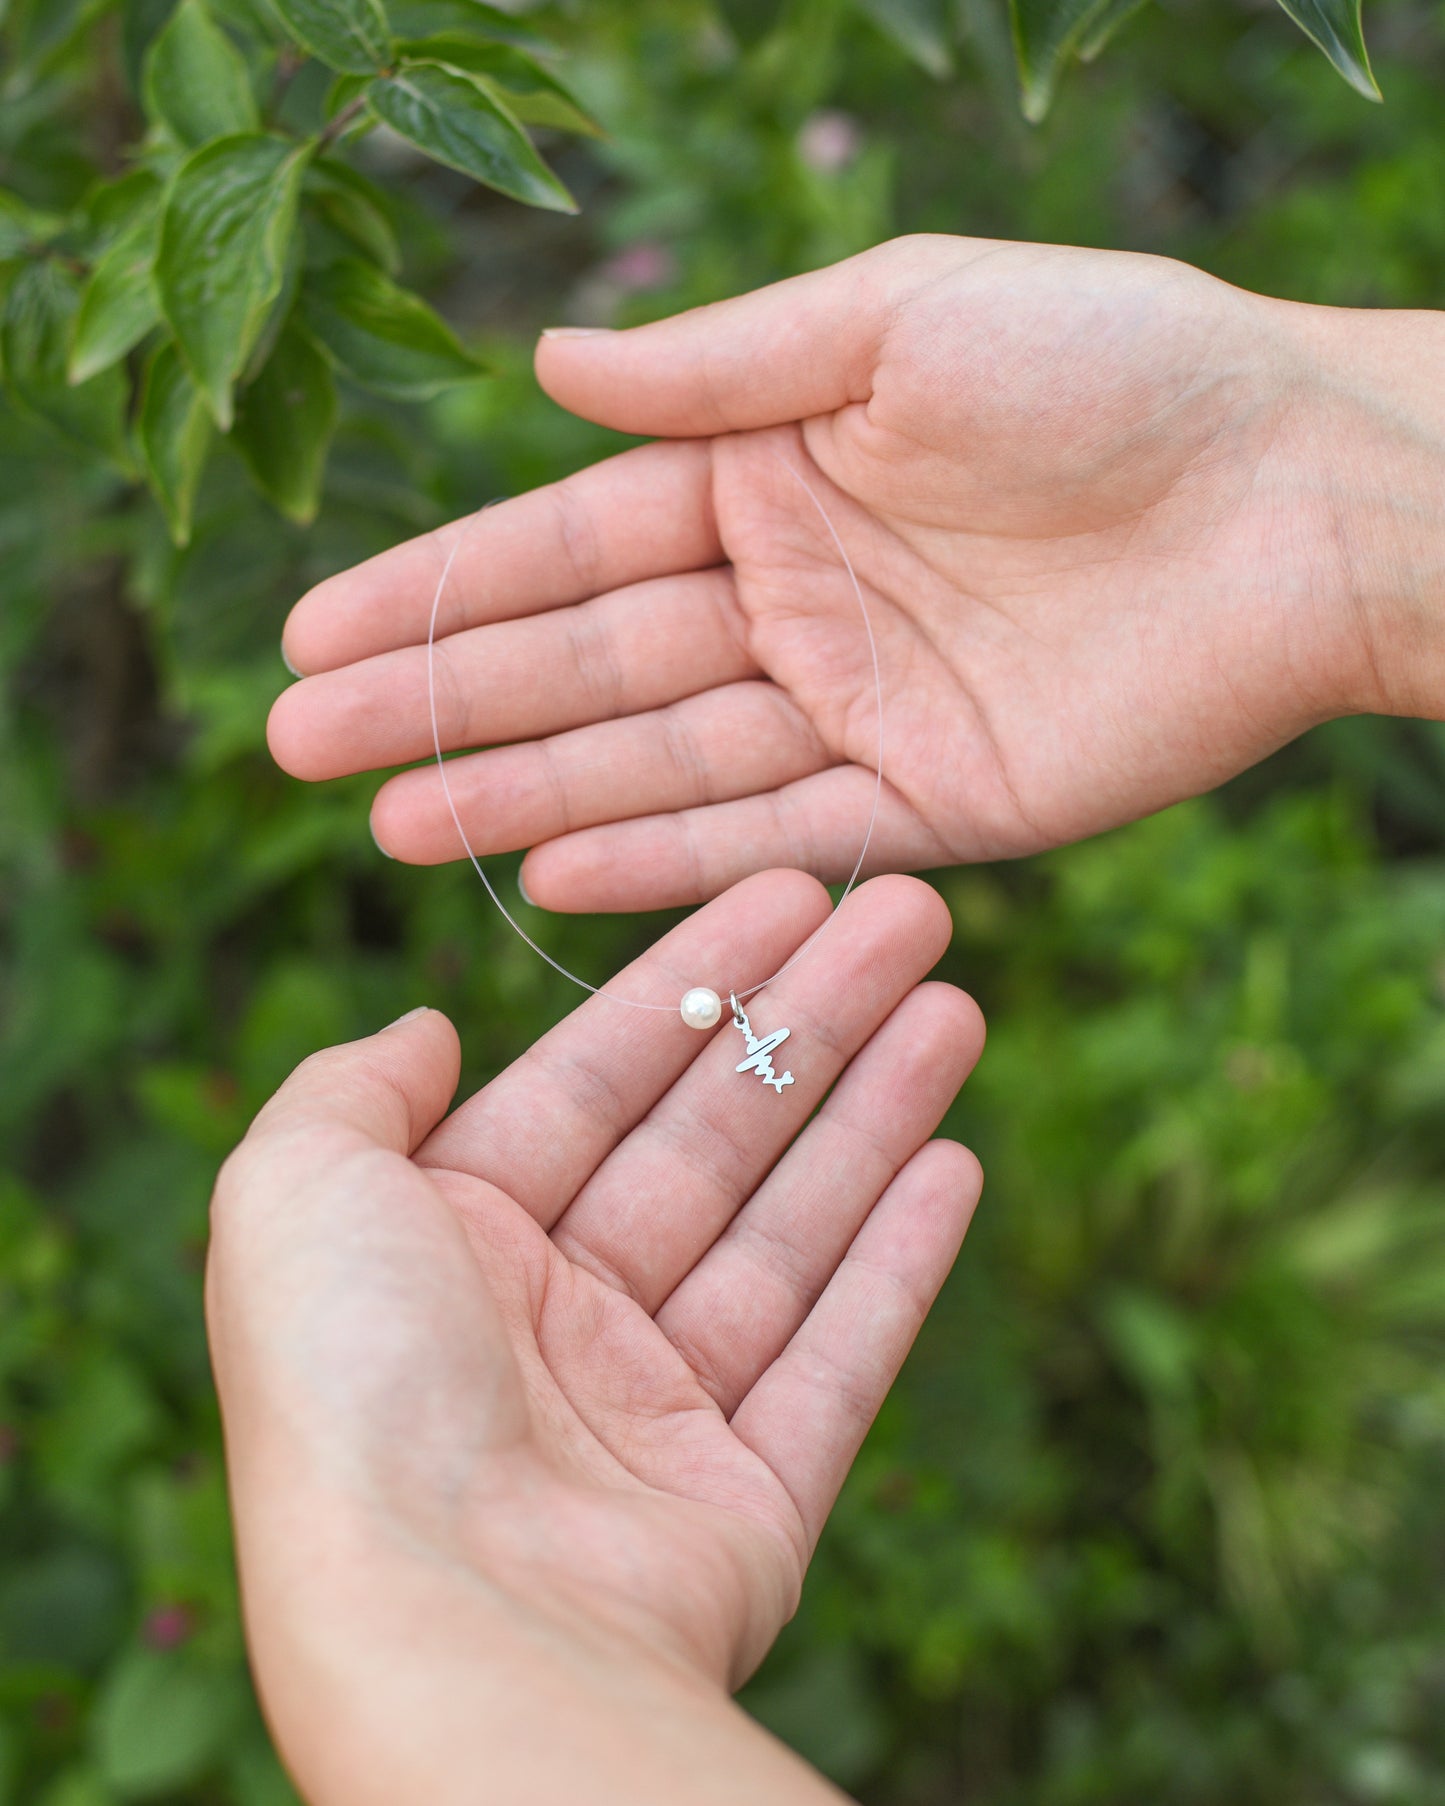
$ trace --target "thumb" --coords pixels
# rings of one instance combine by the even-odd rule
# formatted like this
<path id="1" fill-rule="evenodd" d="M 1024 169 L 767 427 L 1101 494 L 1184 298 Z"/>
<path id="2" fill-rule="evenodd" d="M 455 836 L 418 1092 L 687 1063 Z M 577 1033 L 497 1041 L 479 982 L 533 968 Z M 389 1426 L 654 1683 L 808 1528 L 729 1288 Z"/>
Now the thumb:
<path id="1" fill-rule="evenodd" d="M 503 1325 L 457 1214 L 434 1177 L 407 1157 L 444 1112 L 458 1079 L 459 1049 L 454 1029 L 440 1012 L 423 1010 L 362 1041 L 322 1051 L 303 1063 L 265 1108 L 217 1180 L 205 1297 L 211 1350 L 238 1497 L 290 1496 L 279 1472 L 356 1478 L 357 1465 L 382 1473 L 405 1446 L 416 1474 L 448 1472 L 471 1449 L 458 1424 L 496 1440 L 517 1434 L 526 1418 Z"/>
<path id="2" fill-rule="evenodd" d="M 320 1050 L 301 1063 L 258 1115 L 239 1152 L 270 1152 L 280 1144 L 295 1144 L 297 1128 L 304 1137 L 371 1143 L 409 1155 L 435 1126 L 451 1101 L 459 1077 L 460 1049 L 455 1029 L 442 1013 L 424 1007 L 412 1011 L 378 1033 L 358 1041 Z"/>
<path id="3" fill-rule="evenodd" d="M 821 415 L 869 398 L 882 344 L 902 298 L 959 261 L 965 240 L 922 237 L 897 240 L 829 267 L 651 324 L 621 331 L 561 327 L 544 331 L 535 354 L 538 380 L 549 395 L 570 411 L 621 431 L 658 436 L 701 436 L 773 426 Z"/>
<path id="4" fill-rule="evenodd" d="M 297 1068 L 259 1115 L 218 1176 L 213 1197 L 207 1271 L 207 1312 L 217 1358 L 222 1327 L 242 1325 L 297 1302 L 304 1317 L 322 1277 L 343 1256 L 363 1251 L 366 1237 L 358 1233 L 366 1218 L 409 1217 L 413 1225 L 444 1217 L 439 1201 L 396 1211 L 390 1201 L 401 1189 L 413 1199 L 431 1189 L 407 1157 L 442 1116 L 456 1087 L 460 1057 L 456 1032 L 444 1015 L 418 1010 L 371 1037 L 314 1054 Z"/>
<path id="5" fill-rule="evenodd" d="M 420 1009 L 364 1040 L 322 1050 L 301 1063 L 262 1110 L 218 1176 L 213 1199 L 208 1291 L 215 1292 L 218 1275 L 235 1264 L 282 1264 L 312 1242 L 324 1246 L 331 1237 L 346 1240 L 351 1185 L 336 1181 L 360 1160 L 386 1153 L 401 1166 L 443 1115 L 457 1085 L 461 1052 L 455 1030 L 444 1015 Z"/>

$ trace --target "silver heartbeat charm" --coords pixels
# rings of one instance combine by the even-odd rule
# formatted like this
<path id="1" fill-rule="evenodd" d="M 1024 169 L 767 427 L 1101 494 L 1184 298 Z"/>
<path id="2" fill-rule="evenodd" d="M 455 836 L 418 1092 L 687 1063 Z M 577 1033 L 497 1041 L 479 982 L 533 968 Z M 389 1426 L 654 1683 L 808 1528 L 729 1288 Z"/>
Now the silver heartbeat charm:
<path id="1" fill-rule="evenodd" d="M 790 1071 L 775 1076 L 771 1055 L 790 1036 L 791 1030 L 784 1027 L 761 1039 L 755 1036 L 747 1015 L 734 995 L 730 995 L 734 1025 L 745 1035 L 748 1056 L 734 1068 L 739 1074 L 754 1070 L 765 1085 L 771 1085 L 781 1097 L 783 1087 L 795 1083 Z"/>

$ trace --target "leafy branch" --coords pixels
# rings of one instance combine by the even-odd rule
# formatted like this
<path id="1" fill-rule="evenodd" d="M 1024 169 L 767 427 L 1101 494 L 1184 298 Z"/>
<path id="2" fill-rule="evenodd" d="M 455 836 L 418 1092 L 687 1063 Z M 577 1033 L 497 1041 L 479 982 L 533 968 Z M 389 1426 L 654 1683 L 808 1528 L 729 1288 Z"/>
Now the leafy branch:
<path id="1" fill-rule="evenodd" d="M 71 215 L 51 215 L 0 189 L 0 368 L 11 403 L 130 477 L 148 481 L 178 544 L 187 543 L 200 479 L 217 436 L 229 438 L 264 493 L 293 521 L 314 517 L 338 412 L 338 379 L 392 399 L 419 399 L 487 372 L 423 298 L 403 287 L 387 195 L 348 156 L 353 146 L 382 126 L 427 157 L 528 206 L 570 212 L 576 203 L 528 136 L 530 127 L 596 135 L 599 126 L 546 63 L 547 46 L 513 14 L 477 0 L 14 0 L 0 16 L 7 52 L 6 97 L 41 91 L 58 58 L 106 12 L 119 14 L 120 41 L 143 132 L 125 160 Z M 1094 56 L 1145 0 L 1008 0 L 1025 114 L 1042 118 L 1067 65 Z M 853 0 L 854 6 L 937 78 L 951 73 L 957 24 L 950 0 Z M 1359 0 L 1279 0 L 1359 92 L 1378 99 L 1363 38 Z"/>
<path id="2" fill-rule="evenodd" d="M 1047 114 L 1064 71 L 1076 60 L 1090 61 L 1100 53 L 1116 32 L 1146 4 L 1146 0 L 1008 0 L 1008 10 L 1023 113 L 1035 123 Z M 1283 9 L 1357 92 L 1377 102 L 1381 97 L 1371 69 L 1362 29 L 1361 0 L 1278 0 Z M 951 72 L 953 57 L 951 10 L 943 0 L 855 0 L 855 5 L 929 73 L 940 78 Z"/>
<path id="3" fill-rule="evenodd" d="M 528 124 L 595 134 L 596 122 L 536 54 L 544 47 L 508 14 L 474 0 L 446 7 L 446 32 L 409 34 L 426 9 L 397 0 L 230 0 L 180 0 L 139 47 L 137 97 L 146 129 L 121 175 L 96 187 L 75 216 L 45 216 L 0 191 L 0 356 L 11 403 L 126 474 L 146 479 L 179 545 L 187 542 L 201 476 L 217 435 L 229 437 L 265 494 L 294 521 L 314 517 L 338 411 L 337 376 L 385 397 L 415 400 L 487 372 L 427 303 L 395 280 L 400 261 L 384 195 L 342 152 L 381 123 L 428 157 L 528 205 L 573 212 L 576 204 L 529 138 Z M 331 73 L 331 92 L 298 131 L 281 124 L 282 106 L 306 63 Z M 126 27 L 156 8 L 123 4 Z"/>

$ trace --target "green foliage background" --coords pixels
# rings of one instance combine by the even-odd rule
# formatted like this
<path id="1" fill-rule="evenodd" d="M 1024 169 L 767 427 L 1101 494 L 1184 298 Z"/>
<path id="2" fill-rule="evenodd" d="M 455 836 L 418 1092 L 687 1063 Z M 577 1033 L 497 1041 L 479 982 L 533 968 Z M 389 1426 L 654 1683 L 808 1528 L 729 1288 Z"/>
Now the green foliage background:
<path id="1" fill-rule="evenodd" d="M 184 549 L 137 485 L 71 449 L 30 409 L 0 410 L 0 924 L 0 1802 L 269 1806 L 290 1800 L 245 1681 L 200 1301 L 206 1198 L 216 1163 L 295 1059 L 429 1001 L 459 1021 L 472 1085 L 509 1060 L 575 998 L 493 918 L 469 871 L 395 868 L 371 849 L 365 783 L 308 790 L 274 771 L 261 744 L 285 609 L 310 581 L 466 507 L 562 474 L 614 444 L 541 399 L 529 375 L 530 336 L 551 318 L 635 319 L 750 286 L 914 228 L 1164 250 L 1271 292 L 1349 305 L 1438 305 L 1445 296 L 1445 209 L 1439 200 L 1445 13 L 1418 0 L 1382 0 L 1369 19 L 1384 107 L 1366 106 L 1273 8 L 1180 0 L 1129 21 L 1102 62 L 1074 71 L 1042 128 L 1019 122 L 1006 23 L 980 0 L 943 9 L 746 0 L 633 0 L 624 8 L 541 6 L 526 21 L 568 47 L 563 73 L 608 137 L 536 136 L 582 213 L 532 212 L 378 138 L 352 154 L 377 180 L 403 271 L 497 373 L 419 404 L 370 399 L 340 371 L 338 432 L 314 525 L 291 525 L 260 499 L 229 439 L 207 465 Z M 1217 797 L 1056 856 L 941 878 L 958 930 L 943 971 L 978 994 L 992 1020 L 989 1052 L 949 1126 L 980 1149 L 990 1186 L 963 1261 L 857 1467 L 794 1622 L 746 1701 L 827 1771 L 877 1806 L 1087 1806 L 1093 1802 L 1426 1806 L 1445 1799 L 1445 961 L 1445 733 L 1370 720 L 1327 729 Z M 64 215 L 141 130 L 127 33 L 164 25 L 166 3 L 110 11 L 72 0 L 14 13 L 0 118 L 0 180 L 39 212 Z M 566 958 L 599 972 L 657 931 L 658 922 L 554 921 L 545 930 Z M 865 13 L 946 19 L 947 51 L 929 77 Z M 25 33 L 52 33 L 38 75 L 15 51 Z"/>

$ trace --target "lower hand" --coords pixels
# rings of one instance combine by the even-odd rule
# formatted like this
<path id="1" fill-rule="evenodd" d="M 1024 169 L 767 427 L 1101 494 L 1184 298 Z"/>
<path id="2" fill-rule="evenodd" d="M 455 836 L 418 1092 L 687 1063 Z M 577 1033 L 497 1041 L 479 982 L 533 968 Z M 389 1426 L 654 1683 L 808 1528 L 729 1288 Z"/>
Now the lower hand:
<path id="1" fill-rule="evenodd" d="M 817 492 L 859 571 L 879 644 L 887 722 L 886 787 L 867 870 L 912 869 L 1023 853 L 1086 835 L 1217 784 L 1322 719 L 1356 710 L 1436 711 L 1445 688 L 1438 621 L 1445 599 L 1445 317 L 1313 309 L 1252 296 L 1164 258 L 936 237 L 907 239 L 749 296 L 628 332 L 543 338 L 537 368 L 547 390 L 572 410 L 625 430 L 669 437 L 487 511 L 467 534 L 444 602 L 436 664 L 444 744 L 477 750 L 448 768 L 468 837 L 479 854 L 527 847 L 526 892 L 551 909 L 629 909 L 702 900 L 760 867 L 793 865 L 833 881 L 852 868 L 871 803 L 877 722 L 866 636 L 834 544 L 786 464 Z M 294 774 L 315 779 L 414 760 L 430 751 L 424 639 L 452 526 L 323 583 L 292 612 L 285 647 L 305 679 L 280 697 L 269 728 L 276 757 Z M 372 826 L 387 852 L 420 863 L 459 857 L 459 842 L 434 768 L 394 776 L 378 793 Z"/>
<path id="2" fill-rule="evenodd" d="M 705 1038 L 679 1020 L 592 997 L 493 1082 L 446 1115 L 458 1073 L 458 1041 L 443 1015 L 426 1011 L 306 1062 L 266 1108 L 218 1181 L 207 1309 L 226 1427 L 249 1638 L 262 1696 L 283 1754 L 312 1806 L 476 1800 L 801 1801 L 832 1794 L 727 1702 L 793 1610 L 809 1557 L 850 1462 L 958 1249 L 980 1186 L 977 1164 L 962 1147 L 928 1139 L 978 1055 L 983 1028 L 974 1004 L 949 986 L 919 983 L 947 944 L 947 911 L 925 885 L 895 877 L 861 886 L 813 950 L 748 1004 L 760 1032 L 786 1024 L 795 1083 L 780 1094 L 735 1070 L 742 1043 L 727 1025 Z M 695 982 L 738 983 L 776 969 L 828 911 L 827 893 L 799 873 L 770 873 L 745 883 L 677 928 L 614 982 L 618 996 L 670 1002 Z"/>

